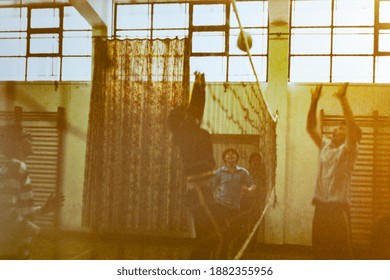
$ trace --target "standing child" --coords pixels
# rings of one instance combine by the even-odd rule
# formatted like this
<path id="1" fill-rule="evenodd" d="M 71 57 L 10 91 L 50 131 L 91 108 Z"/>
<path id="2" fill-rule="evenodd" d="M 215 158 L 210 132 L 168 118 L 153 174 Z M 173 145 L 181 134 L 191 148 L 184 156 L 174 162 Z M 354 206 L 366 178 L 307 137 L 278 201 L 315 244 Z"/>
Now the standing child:
<path id="1" fill-rule="evenodd" d="M 222 158 L 225 163 L 225 165 L 218 169 L 212 179 L 212 187 L 215 201 L 217 205 L 216 209 L 217 217 L 220 227 L 223 231 L 223 239 L 220 245 L 218 259 L 230 259 L 234 257 L 231 253 L 231 251 L 237 249 L 236 243 L 241 241 L 246 233 L 246 220 L 242 215 L 242 209 L 241 200 L 243 196 L 250 196 L 256 190 L 256 184 L 254 180 L 246 169 L 237 165 L 239 158 L 239 154 L 237 150 L 233 148 L 228 148 L 222 153 Z"/>

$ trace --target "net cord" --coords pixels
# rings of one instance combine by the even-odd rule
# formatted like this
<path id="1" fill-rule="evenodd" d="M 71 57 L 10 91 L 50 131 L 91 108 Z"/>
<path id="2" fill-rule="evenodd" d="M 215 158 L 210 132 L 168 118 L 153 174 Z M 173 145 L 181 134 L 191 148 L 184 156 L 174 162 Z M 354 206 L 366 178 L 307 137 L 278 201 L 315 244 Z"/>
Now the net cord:
<path id="1" fill-rule="evenodd" d="M 250 50 L 248 42 L 246 36 L 242 36 L 242 37 L 244 41 L 246 50 L 251 66 L 253 72 L 256 80 L 256 83 L 262 97 L 268 112 L 275 123 L 277 121 L 277 117 L 272 113 L 268 104 L 263 94 L 261 89 L 259 80 L 254 64 Z M 236 18 L 239 25 L 240 31 L 243 35 L 244 34 L 244 30 L 240 19 L 239 14 L 236 3 L 236 0 L 232 0 L 231 2 L 233 7 Z"/>
<path id="2" fill-rule="evenodd" d="M 243 244 L 236 254 L 234 258 L 234 260 L 240 260 L 247 247 L 257 231 L 257 230 L 261 223 L 268 208 L 271 203 L 271 200 L 273 196 L 272 194 L 275 190 L 276 189 L 272 188 L 271 192 L 268 198 L 267 203 L 262 212 L 259 218 L 256 223 L 253 227 L 252 230 Z"/>

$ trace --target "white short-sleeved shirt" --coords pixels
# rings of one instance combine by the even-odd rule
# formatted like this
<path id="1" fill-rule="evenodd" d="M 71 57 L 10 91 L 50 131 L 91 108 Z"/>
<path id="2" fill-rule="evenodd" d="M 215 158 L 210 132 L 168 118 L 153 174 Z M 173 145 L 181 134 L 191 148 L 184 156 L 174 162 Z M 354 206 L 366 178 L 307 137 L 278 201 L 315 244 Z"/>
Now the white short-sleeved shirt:
<path id="1" fill-rule="evenodd" d="M 349 149 L 344 143 L 338 147 L 331 147 L 331 139 L 323 137 L 322 141 L 322 145 L 320 153 L 320 164 L 316 182 L 314 199 L 323 202 L 334 202 L 346 204 L 350 205 L 350 200 L 351 192 L 350 187 L 352 174 L 357 155 L 357 147 L 353 150 Z"/>

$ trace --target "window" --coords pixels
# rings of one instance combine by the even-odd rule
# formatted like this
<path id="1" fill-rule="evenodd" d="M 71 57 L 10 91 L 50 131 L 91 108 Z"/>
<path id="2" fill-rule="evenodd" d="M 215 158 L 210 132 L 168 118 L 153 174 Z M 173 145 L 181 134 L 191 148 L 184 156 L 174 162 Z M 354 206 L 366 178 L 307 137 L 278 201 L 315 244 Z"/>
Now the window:
<path id="1" fill-rule="evenodd" d="M 15 8 L 0 8 L 0 65 L 8 65 L 8 67 L 0 67 L 0 80 L 35 81 L 76 81 L 91 80 L 92 28 L 74 8 L 69 6 L 62 7 L 38 8 L 27 7 Z"/>
<path id="2" fill-rule="evenodd" d="M 231 4 L 221 3 L 221 1 L 209 1 L 205 3 L 190 3 L 182 1 L 184 3 L 173 3 L 165 4 L 161 3 L 143 4 L 116 4 L 115 9 L 114 33 L 116 38 L 146 38 L 155 39 L 172 38 L 176 37 L 181 38 L 188 37 L 190 44 L 189 48 L 190 58 L 190 72 L 200 71 L 205 73 L 208 81 L 220 82 L 231 81 L 256 81 L 253 73 L 247 53 L 241 51 L 237 48 L 236 44 L 240 28 Z M 246 1 L 237 1 L 237 7 L 242 25 L 245 31 L 251 34 L 253 42 L 251 50 L 251 55 L 260 81 L 267 81 L 268 49 L 268 2 L 263 0 L 248 0 Z"/>
<path id="3" fill-rule="evenodd" d="M 390 77 L 390 1 L 386 0 L 291 0 L 290 72 L 289 77 L 291 82 L 351 82 L 374 83 L 390 83 Z"/>

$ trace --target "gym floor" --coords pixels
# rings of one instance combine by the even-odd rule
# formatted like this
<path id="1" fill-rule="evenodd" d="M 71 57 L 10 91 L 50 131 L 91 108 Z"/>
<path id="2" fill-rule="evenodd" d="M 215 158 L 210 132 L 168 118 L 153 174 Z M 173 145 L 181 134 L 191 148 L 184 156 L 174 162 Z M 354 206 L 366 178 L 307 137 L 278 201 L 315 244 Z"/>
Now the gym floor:
<path id="1" fill-rule="evenodd" d="M 120 260 L 124 259 L 129 260 L 189 260 L 193 241 L 193 239 L 152 237 L 128 236 L 100 236 L 88 233 L 70 232 L 57 232 L 56 234 L 52 233 L 42 233 L 39 237 L 34 240 L 30 259 L 39 260 Z M 311 257 L 310 247 L 289 245 L 278 246 L 276 245 L 265 245 L 257 243 L 248 247 L 241 259 L 248 260 L 262 259 L 271 260 L 309 260 Z"/>

